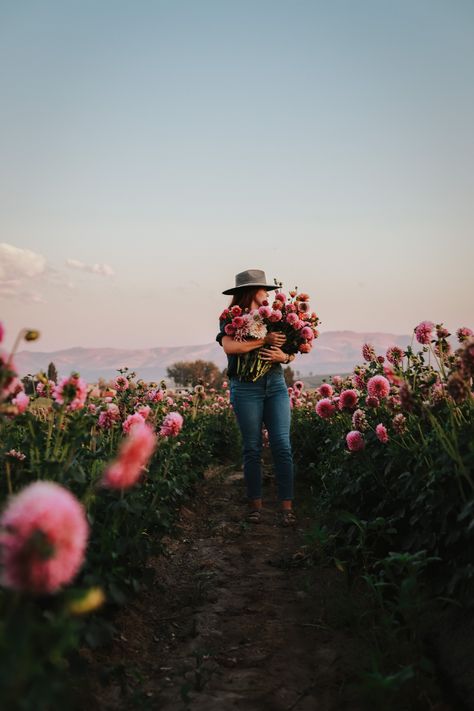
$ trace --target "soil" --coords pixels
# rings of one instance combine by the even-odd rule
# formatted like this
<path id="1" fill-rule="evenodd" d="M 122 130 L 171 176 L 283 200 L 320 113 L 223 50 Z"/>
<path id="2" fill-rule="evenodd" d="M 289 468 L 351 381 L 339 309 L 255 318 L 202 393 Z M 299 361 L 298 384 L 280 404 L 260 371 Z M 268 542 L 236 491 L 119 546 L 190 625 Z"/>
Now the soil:
<path id="1" fill-rule="evenodd" d="M 223 711 L 241 709 L 248 711 L 357 711 L 365 708 L 356 679 L 367 660 L 364 643 L 352 632 L 343 575 L 335 566 L 317 562 L 307 553 L 314 517 L 299 504 L 305 497 L 296 478 L 294 509 L 298 519 L 296 527 L 277 526 L 276 515 L 279 508 L 274 478 L 265 467 L 263 481 L 263 521 L 257 524 L 244 521 L 247 510 L 242 470 L 217 467 L 208 470 L 192 498 L 181 507 L 173 535 L 163 539 L 164 553 L 150 560 L 155 583 L 140 592 L 133 602 L 120 609 L 114 622 L 119 632 L 111 647 L 80 651 L 88 665 L 88 686 L 82 706 L 90 711 L 132 709 L 170 711 Z"/>

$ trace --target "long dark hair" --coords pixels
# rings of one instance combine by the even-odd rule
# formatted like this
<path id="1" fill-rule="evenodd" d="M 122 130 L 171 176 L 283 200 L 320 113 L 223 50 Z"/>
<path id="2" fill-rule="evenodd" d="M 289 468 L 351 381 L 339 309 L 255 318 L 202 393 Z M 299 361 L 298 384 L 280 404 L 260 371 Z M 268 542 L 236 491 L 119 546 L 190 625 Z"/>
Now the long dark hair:
<path id="1" fill-rule="evenodd" d="M 235 305 L 240 306 L 243 311 L 246 309 L 250 310 L 251 305 L 253 300 L 257 293 L 262 287 L 258 286 L 256 287 L 250 287 L 242 288 L 237 291 L 232 295 L 232 299 L 228 307 L 229 308 Z"/>

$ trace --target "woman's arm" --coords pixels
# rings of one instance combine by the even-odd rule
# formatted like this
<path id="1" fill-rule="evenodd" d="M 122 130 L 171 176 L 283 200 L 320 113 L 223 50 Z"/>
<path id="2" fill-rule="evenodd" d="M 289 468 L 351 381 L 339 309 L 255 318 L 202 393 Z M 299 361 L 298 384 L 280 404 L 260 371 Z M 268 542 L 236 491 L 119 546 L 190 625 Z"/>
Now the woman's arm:
<path id="1" fill-rule="evenodd" d="M 225 353 L 228 354 L 243 354 L 265 345 L 266 341 L 265 338 L 253 339 L 246 341 L 236 341 L 230 336 L 224 335 L 221 342 Z"/>

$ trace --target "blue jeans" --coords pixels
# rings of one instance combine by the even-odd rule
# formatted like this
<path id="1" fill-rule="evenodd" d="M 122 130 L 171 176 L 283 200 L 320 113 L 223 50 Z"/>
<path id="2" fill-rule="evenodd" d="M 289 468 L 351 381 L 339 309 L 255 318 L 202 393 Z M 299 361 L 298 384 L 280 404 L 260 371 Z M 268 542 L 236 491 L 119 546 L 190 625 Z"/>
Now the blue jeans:
<path id="1" fill-rule="evenodd" d="M 293 458 L 290 437 L 291 412 L 289 396 L 282 368 L 275 368 L 254 382 L 239 381 L 235 376 L 229 378 L 230 400 L 242 435 L 244 475 L 248 499 L 261 498 L 262 491 L 261 472 L 262 428 L 263 422 L 268 432 L 270 445 L 275 468 L 279 500 L 294 499 L 294 477 Z"/>

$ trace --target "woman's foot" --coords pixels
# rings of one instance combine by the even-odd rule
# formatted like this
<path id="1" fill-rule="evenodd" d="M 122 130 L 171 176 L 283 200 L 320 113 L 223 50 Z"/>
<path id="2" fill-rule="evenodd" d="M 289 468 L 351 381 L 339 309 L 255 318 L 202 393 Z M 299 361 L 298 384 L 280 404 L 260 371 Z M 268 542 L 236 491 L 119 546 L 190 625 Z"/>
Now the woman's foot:
<path id="1" fill-rule="evenodd" d="M 249 506 L 249 510 L 246 517 L 246 520 L 252 523 L 261 523 L 262 507 L 262 503 L 261 499 L 255 499 L 250 502 Z"/>
<path id="2" fill-rule="evenodd" d="M 280 509 L 278 516 L 278 521 L 280 525 L 286 527 L 290 526 L 294 526 L 297 522 L 296 516 L 294 512 L 291 508 Z"/>

